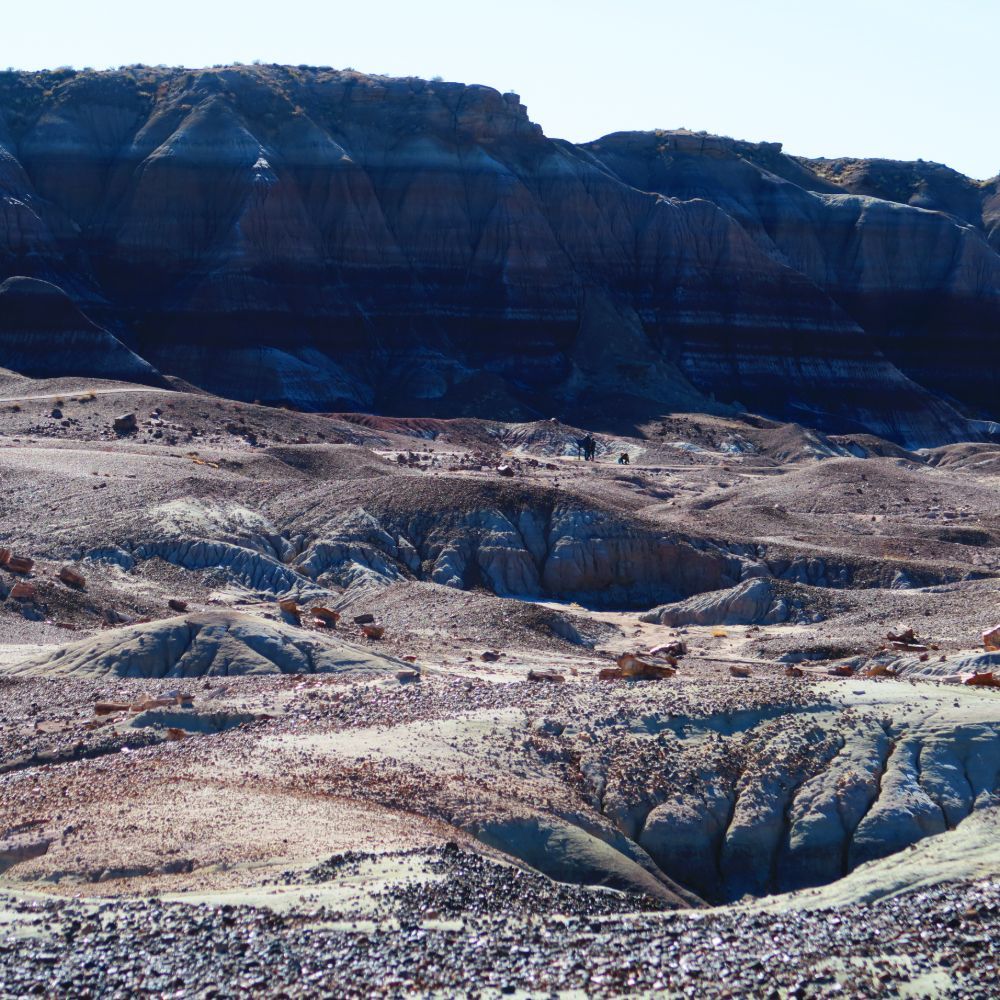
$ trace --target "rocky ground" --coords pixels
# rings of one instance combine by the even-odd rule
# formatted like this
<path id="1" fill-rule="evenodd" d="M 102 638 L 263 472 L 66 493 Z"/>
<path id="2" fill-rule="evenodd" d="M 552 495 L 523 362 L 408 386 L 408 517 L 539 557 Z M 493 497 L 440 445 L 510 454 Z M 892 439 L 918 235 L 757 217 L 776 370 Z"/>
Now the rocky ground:
<path id="1" fill-rule="evenodd" d="M 870 436 L 834 437 L 760 418 L 678 415 L 598 440 L 597 462 L 577 458 L 581 427 L 295 413 L 171 389 L 107 382 L 35 381 L 3 373 L 0 399 L 0 995 L 166 995 L 635 994 L 804 996 L 987 995 L 996 990 L 1000 791 L 1000 654 L 985 650 L 981 633 L 998 622 L 1000 519 L 995 445 L 963 445 L 912 453 Z"/>

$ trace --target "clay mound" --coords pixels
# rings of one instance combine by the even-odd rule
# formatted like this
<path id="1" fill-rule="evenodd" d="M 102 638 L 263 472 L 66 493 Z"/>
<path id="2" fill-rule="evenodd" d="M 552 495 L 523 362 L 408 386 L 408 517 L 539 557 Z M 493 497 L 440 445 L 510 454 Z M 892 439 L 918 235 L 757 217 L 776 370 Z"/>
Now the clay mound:
<path id="1" fill-rule="evenodd" d="M 834 446 L 857 458 L 887 457 L 901 459 L 905 461 L 915 461 L 919 460 L 917 455 L 892 442 L 876 436 L 867 434 L 855 434 L 851 435 L 829 435 L 827 439 Z"/>
<path id="2" fill-rule="evenodd" d="M 234 612 L 214 612 L 188 615 L 98 634 L 10 668 L 15 673 L 153 678 L 342 672 L 389 673 L 408 665 L 388 657 L 371 654 L 342 642 L 321 642 L 303 637 L 290 627 Z"/>
<path id="3" fill-rule="evenodd" d="M 364 480 L 395 474 L 396 468 L 386 461 L 378 458 L 368 449 L 349 445 L 311 445 L 269 447 L 265 453 L 308 479 Z"/>
<path id="4" fill-rule="evenodd" d="M 37 279 L 15 276 L 0 284 L 0 365 L 26 375 L 39 378 L 75 375 L 114 379 L 160 385 L 164 382 L 154 367 L 133 352 L 111 334 L 88 319 L 58 286 Z"/>
<path id="5" fill-rule="evenodd" d="M 1000 468 L 1000 445 L 991 443 L 963 442 L 928 450 L 924 453 L 929 464 L 935 467 L 970 471 L 983 474 L 995 474 Z"/>
<path id="6" fill-rule="evenodd" d="M 391 584 L 372 598 L 365 591 L 349 604 L 340 607 L 348 614 L 371 612 L 395 634 L 433 634 L 434 627 L 443 621 L 454 624 L 464 633 L 474 637 L 478 646 L 503 648 L 513 643 L 524 643 L 537 650 L 562 651 L 566 646 L 591 648 L 616 634 L 615 627 L 580 614 L 559 610 L 522 600 L 498 598 L 483 591 L 463 591 L 430 583 L 407 580 Z"/>
<path id="7" fill-rule="evenodd" d="M 697 595 L 682 601 L 658 607 L 641 616 L 641 621 L 675 627 L 690 625 L 729 625 L 772 624 L 786 621 L 790 615 L 786 600 L 778 595 L 772 582 L 766 579 L 751 579 L 731 588 Z"/>

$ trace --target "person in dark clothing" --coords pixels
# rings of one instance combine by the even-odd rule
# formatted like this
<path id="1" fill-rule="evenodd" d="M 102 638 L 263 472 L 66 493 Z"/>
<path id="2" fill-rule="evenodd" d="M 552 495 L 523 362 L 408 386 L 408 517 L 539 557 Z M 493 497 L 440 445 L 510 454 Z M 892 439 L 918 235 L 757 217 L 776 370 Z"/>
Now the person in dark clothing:
<path id="1" fill-rule="evenodd" d="M 584 439 L 584 458 L 589 461 L 594 461 L 596 453 L 596 440 L 588 433 Z"/>
<path id="2" fill-rule="evenodd" d="M 624 451 L 620 453 L 618 460 L 618 464 L 626 465 L 630 464 L 630 460 L 628 452 Z"/>

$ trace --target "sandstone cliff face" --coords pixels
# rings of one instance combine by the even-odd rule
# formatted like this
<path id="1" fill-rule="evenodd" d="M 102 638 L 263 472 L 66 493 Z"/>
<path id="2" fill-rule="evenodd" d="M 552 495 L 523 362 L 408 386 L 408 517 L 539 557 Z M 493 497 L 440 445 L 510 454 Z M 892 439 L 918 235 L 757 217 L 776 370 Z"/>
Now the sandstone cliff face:
<path id="1" fill-rule="evenodd" d="M 665 149 L 658 135 L 614 136 L 582 148 L 546 138 L 516 96 L 481 87 L 286 67 L 235 67 L 200 71 L 134 69 L 108 73 L 0 74 L 0 275 L 25 274 L 59 284 L 85 312 L 158 369 L 226 395 L 312 408 L 520 418 L 584 407 L 597 414 L 743 406 L 834 430 L 869 430 L 915 446 L 970 436 L 952 401 L 994 416 L 996 349 L 990 332 L 1000 309 L 1000 261 L 978 229 L 933 212 L 854 194 L 773 146 L 756 146 L 754 156 L 675 133 Z"/>

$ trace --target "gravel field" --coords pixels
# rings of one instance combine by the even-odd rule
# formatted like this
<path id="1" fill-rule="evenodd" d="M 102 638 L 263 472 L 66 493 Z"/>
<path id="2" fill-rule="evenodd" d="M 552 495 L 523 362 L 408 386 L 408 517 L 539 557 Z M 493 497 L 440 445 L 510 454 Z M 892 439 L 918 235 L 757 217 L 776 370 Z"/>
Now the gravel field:
<path id="1" fill-rule="evenodd" d="M 676 414 L 622 437 L 598 435 L 598 461 L 579 461 L 575 443 L 587 430 L 547 420 L 525 424 L 292 413 L 188 392 L 0 376 L 0 996 L 646 996 L 996 996 L 1000 870 L 1000 717 L 1000 657 L 984 649 L 982 633 L 1000 620 L 1000 506 L 994 446 L 967 443 L 916 454 L 866 435 L 837 437 L 757 418 Z M 135 430 L 116 434 L 113 420 L 134 412 Z"/>
<path id="2" fill-rule="evenodd" d="M 398 996 L 416 993 L 492 997 L 502 995 L 548 996 L 578 989 L 596 997 L 645 994 L 724 997 L 945 996 L 979 998 L 995 995 L 1000 969 L 1000 883 L 990 882 L 943 886 L 867 906 L 778 917 L 725 911 L 694 917 L 681 914 L 549 915 L 551 893 L 530 885 L 507 896 L 507 905 L 484 913 L 473 907 L 454 928 L 425 927 L 406 910 L 397 927 L 364 931 L 330 928 L 322 911 L 288 917 L 249 907 L 130 902 L 96 909 L 60 901 L 16 905 L 13 911 L 26 934 L 0 944 L 1 995 L 146 996 Z M 482 894 L 496 895 L 497 885 L 487 872 L 478 872 L 472 882 Z M 431 892 L 422 902 L 429 909 L 441 901 Z"/>

